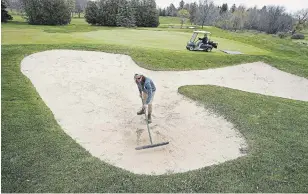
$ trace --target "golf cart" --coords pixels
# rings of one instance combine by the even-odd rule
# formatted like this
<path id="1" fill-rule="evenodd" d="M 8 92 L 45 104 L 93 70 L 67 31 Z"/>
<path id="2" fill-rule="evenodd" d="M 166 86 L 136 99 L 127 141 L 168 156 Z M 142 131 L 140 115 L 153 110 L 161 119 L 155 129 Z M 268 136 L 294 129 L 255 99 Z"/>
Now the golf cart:
<path id="1" fill-rule="evenodd" d="M 209 34 L 211 34 L 210 32 L 204 31 L 194 31 L 192 36 L 189 42 L 187 43 L 186 48 L 191 51 L 204 51 L 208 52 L 215 48 L 217 49 L 218 43 L 214 42 L 209 40 Z M 202 34 L 204 34 L 204 36 L 203 38 L 199 38 L 197 39 L 199 33 Z"/>

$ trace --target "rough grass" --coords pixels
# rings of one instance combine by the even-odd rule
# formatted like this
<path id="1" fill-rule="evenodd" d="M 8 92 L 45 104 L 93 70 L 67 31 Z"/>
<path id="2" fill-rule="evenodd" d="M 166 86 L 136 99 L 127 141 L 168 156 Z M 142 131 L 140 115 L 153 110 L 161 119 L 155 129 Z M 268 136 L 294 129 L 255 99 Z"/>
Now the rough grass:
<path id="1" fill-rule="evenodd" d="M 174 17 L 168 16 L 162 17 L 164 16 L 160 16 L 159 19 L 160 25 L 181 25 L 181 21 L 179 17 Z M 184 24 L 185 25 L 190 25 L 189 19 L 187 19 Z"/>
<path id="2" fill-rule="evenodd" d="M 247 158 L 234 163 L 237 168 L 242 169 L 236 173 L 226 169 L 228 175 L 230 179 L 221 181 L 216 187 L 215 192 L 307 192 L 308 188 L 305 182 L 308 178 L 308 148 L 307 133 L 308 123 L 304 121 L 308 119 L 308 103 L 264 96 L 221 87 L 207 86 L 184 86 L 178 89 L 180 93 L 200 102 L 204 103 L 205 107 L 223 116 L 235 125 L 248 140 L 250 147 L 250 153 Z M 228 184 L 234 182 L 234 190 L 219 190 L 219 186 L 224 187 L 224 184 Z M 243 189 L 248 182 L 250 182 L 250 188 Z M 240 177 L 245 178 L 240 181 L 233 181 Z M 234 179 L 230 180 L 233 174 Z M 222 166 L 229 166 L 227 164 Z"/>
<path id="3" fill-rule="evenodd" d="M 188 53 L 170 51 L 149 49 L 132 47 L 127 47 L 116 45 L 102 44 L 104 45 L 88 44 L 63 44 L 49 45 L 38 44 L 34 45 L 2 45 L 3 53 L 7 53 L 8 55 L 12 52 L 20 53 L 24 56 L 37 52 L 53 49 L 75 49 L 79 50 L 102 51 L 112 53 L 118 53 L 125 54 L 131 56 L 134 61 L 139 65 L 144 68 L 156 71 L 165 70 L 169 70 L 173 71 L 178 70 L 188 70 L 205 69 L 229 66 L 230 65 L 239 64 L 245 62 L 252 62 L 258 59 L 256 56 L 237 56 L 227 55 L 223 58 L 218 55 L 213 55 L 210 57 L 204 53 L 194 53 L 186 52 Z M 175 59 L 177 62 L 175 63 Z"/>
<path id="4" fill-rule="evenodd" d="M 214 28 L 207 27 L 218 37 L 250 45 L 271 52 L 265 55 L 246 55 L 242 56 L 220 55 L 213 53 L 203 53 L 146 48 L 132 45 L 128 46 L 107 44 L 82 44 L 74 37 L 68 37 L 58 40 L 63 33 L 67 35 L 77 32 L 84 32 L 107 28 L 87 26 L 78 19 L 79 24 L 61 27 L 39 26 L 33 26 L 12 22 L 2 25 L 2 42 L 18 39 L 23 43 L 29 38 L 34 38 L 36 32 L 30 36 L 21 36 L 34 30 L 54 35 L 56 37 L 43 37 L 41 41 L 49 40 L 48 45 L 42 44 L 36 44 L 40 41 L 29 41 L 30 45 L 22 44 L 7 45 L 2 44 L 1 62 L 2 106 L 1 114 L 2 118 L 1 163 L 2 192 L 132 192 L 283 192 L 308 192 L 307 182 L 308 178 L 308 131 L 308 103 L 271 97 L 218 87 L 210 86 L 184 86 L 178 89 L 180 93 L 200 102 L 210 109 L 216 112 L 235 124 L 238 130 L 245 136 L 249 143 L 248 156 L 218 165 L 180 174 L 159 176 L 144 176 L 136 175 L 107 164 L 93 157 L 64 133 L 55 120 L 50 110 L 44 103 L 29 80 L 20 71 L 20 61 L 26 56 L 35 52 L 53 49 L 70 49 L 103 51 L 130 55 L 142 67 L 154 70 L 184 70 L 213 68 L 227 66 L 246 62 L 265 61 L 280 69 L 308 78 L 308 49 L 297 45 L 289 40 L 283 40 L 262 34 L 257 36 L 245 32 L 237 33 L 230 33 Z M 164 29 L 153 29 L 141 28 L 147 32 Z M 178 29 L 168 29 L 167 32 L 178 32 Z M 50 44 L 53 40 L 58 44 Z M 12 32 L 13 27 L 16 32 Z"/>

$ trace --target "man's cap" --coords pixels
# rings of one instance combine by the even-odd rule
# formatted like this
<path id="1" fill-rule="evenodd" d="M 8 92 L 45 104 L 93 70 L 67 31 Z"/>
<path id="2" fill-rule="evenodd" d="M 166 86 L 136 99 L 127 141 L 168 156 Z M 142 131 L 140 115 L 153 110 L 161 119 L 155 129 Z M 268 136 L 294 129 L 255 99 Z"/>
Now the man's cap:
<path id="1" fill-rule="evenodd" d="M 136 79 L 140 78 L 142 75 L 140 74 L 135 74 L 134 77 Z"/>

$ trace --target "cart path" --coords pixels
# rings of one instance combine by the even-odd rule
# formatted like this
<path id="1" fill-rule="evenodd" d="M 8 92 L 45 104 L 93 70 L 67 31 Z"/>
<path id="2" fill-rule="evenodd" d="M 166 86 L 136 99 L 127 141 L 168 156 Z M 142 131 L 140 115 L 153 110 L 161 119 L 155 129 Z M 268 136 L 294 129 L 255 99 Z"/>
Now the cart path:
<path id="1" fill-rule="evenodd" d="M 52 50 L 33 54 L 23 59 L 21 66 L 21 70 L 31 81 L 39 94 L 50 109 L 63 130 L 94 156 L 106 162 L 134 173 L 141 174 L 157 174 L 184 172 L 235 159 L 245 155 L 239 151 L 247 146 L 245 141 L 230 122 L 226 121 L 223 117 L 211 113 L 202 106 L 178 93 L 178 87 L 185 85 L 193 85 L 208 84 L 222 86 L 250 92 L 299 100 L 308 101 L 308 80 L 300 77 L 283 72 L 263 63 L 252 63 L 222 68 L 197 71 L 181 71 L 175 72 L 146 70 L 136 65 L 130 56 L 89 51 L 61 50 Z M 170 145 L 140 151 L 136 151 L 134 147 L 149 144 L 149 138 L 144 116 L 137 116 L 136 113 L 141 106 L 137 87 L 133 80 L 134 73 L 142 73 L 152 78 L 158 88 L 153 103 L 153 122 L 150 126 L 152 133 L 153 144 L 163 141 L 170 141 Z"/>

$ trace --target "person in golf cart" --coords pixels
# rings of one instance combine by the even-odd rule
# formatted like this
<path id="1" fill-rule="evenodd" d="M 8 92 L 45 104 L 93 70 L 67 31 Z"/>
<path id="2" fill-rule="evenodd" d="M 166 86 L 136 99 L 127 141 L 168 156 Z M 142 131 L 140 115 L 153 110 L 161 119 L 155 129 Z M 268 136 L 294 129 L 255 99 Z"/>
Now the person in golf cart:
<path id="1" fill-rule="evenodd" d="M 143 105 L 140 111 L 137 112 L 137 115 L 145 114 L 146 111 L 148 114 L 148 122 L 151 123 L 152 121 L 151 117 L 152 111 L 152 104 L 154 96 L 156 91 L 156 87 L 153 81 L 149 78 L 143 75 L 137 74 L 135 74 L 134 77 L 135 83 L 136 83 L 138 87 L 139 93 L 140 98 L 142 99 Z"/>
<path id="2" fill-rule="evenodd" d="M 199 47 L 203 44 L 208 44 L 208 38 L 207 33 L 206 35 L 205 33 L 203 38 L 197 38 L 202 41 L 201 42 L 200 41 L 198 45 Z"/>

